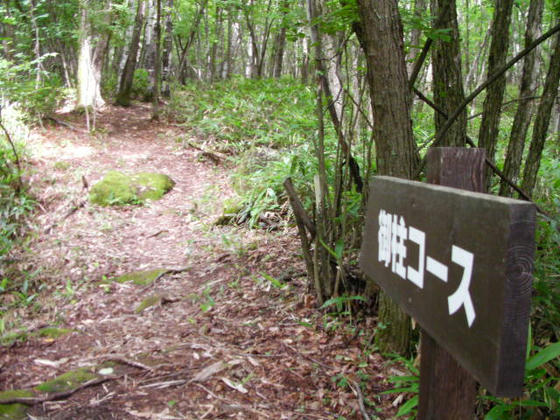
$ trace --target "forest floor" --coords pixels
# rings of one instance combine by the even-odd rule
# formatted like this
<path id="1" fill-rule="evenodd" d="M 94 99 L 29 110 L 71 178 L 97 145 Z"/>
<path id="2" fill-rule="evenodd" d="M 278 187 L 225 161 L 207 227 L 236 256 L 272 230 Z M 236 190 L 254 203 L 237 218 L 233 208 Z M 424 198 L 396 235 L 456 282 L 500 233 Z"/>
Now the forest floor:
<path id="1" fill-rule="evenodd" d="M 229 166 L 202 159 L 201 152 L 190 147 L 180 126 L 150 121 L 150 107 L 137 103 L 128 109 L 106 106 L 97 117 L 95 135 L 84 134 L 85 117 L 69 113 L 56 116 L 79 130 L 56 124 L 34 131 L 31 140 L 31 185 L 39 207 L 31 222 L 32 236 L 24 248 L 15 254 L 6 272 L 25 274 L 28 282 L 42 288 L 40 295 L 7 314 L 27 337 L 0 347 L 0 391 L 33 388 L 64 373 L 82 368 L 105 374 L 58 395 L 56 400 L 33 405 L 28 413 L 35 418 L 64 419 L 189 419 L 237 418 L 308 419 L 362 418 L 391 418 L 396 412 L 393 395 L 379 395 L 390 387 L 387 376 L 404 374 L 373 351 L 365 351 L 374 329 L 369 323 L 353 327 L 347 319 L 330 317 L 317 309 L 313 295 L 308 292 L 295 229 L 281 224 L 274 232 L 216 225 L 224 199 L 232 195 L 228 177 Z M 160 200 L 142 206 L 100 207 L 87 202 L 88 191 L 83 180 L 92 186 L 110 169 L 128 173 L 148 171 L 167 173 L 177 185 Z M 136 270 L 167 269 L 151 286 L 109 281 L 113 278 Z M 68 328 L 68 335 L 32 334 L 47 327 Z M 139 310 L 142 301 L 156 304 Z"/>

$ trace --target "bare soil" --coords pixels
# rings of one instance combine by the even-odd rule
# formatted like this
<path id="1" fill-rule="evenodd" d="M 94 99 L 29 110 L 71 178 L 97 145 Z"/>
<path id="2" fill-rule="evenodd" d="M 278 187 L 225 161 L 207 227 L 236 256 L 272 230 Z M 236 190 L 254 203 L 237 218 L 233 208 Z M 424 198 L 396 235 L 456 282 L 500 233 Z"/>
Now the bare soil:
<path id="1" fill-rule="evenodd" d="M 127 109 L 107 106 L 98 116 L 94 136 L 56 124 L 33 132 L 30 181 L 39 209 L 30 222 L 31 238 L 24 248 L 14 254 L 3 275 L 24 276 L 42 292 L 26 307 L 21 305 L 7 316 L 21 329 L 32 331 L 48 325 L 71 329 L 72 333 L 59 338 L 32 338 L 0 348 L 0 390 L 29 388 L 72 369 L 111 360 L 125 367 L 113 380 L 80 390 L 65 399 L 34 405 L 29 412 L 36 418 L 63 419 L 315 419 L 358 418 L 390 418 L 395 414 L 394 397 L 379 394 L 390 387 L 386 376 L 400 373 L 378 354 L 364 350 L 372 332 L 372 318 L 352 328 L 345 318 L 334 319 L 319 310 L 308 288 L 294 228 L 282 223 L 275 232 L 215 224 L 225 199 L 231 195 L 227 166 L 203 159 L 200 151 L 188 147 L 180 127 L 150 121 L 150 107 L 137 104 Z M 113 168 L 128 173 L 148 171 L 167 173 L 177 184 L 162 200 L 142 206 L 100 207 L 87 203 L 87 189 Z M 165 275 L 149 286 L 101 282 L 128 272 L 159 268 L 179 270 Z M 84 116 L 68 114 L 58 116 L 78 129 L 84 129 Z M 152 295 L 160 303 L 138 313 L 139 304 Z M 265 275 L 281 280 L 285 288 L 271 283 Z M 9 305 L 14 297 L 6 294 L 0 304 Z"/>

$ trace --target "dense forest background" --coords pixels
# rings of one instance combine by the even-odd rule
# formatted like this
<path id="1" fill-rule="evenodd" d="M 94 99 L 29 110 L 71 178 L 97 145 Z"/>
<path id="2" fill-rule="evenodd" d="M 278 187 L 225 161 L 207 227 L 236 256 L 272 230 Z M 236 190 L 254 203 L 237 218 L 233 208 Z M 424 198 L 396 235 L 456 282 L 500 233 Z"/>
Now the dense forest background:
<path id="1" fill-rule="evenodd" d="M 415 353 L 417 335 L 407 317 L 371 283 L 366 284 L 356 267 L 369 179 L 374 173 L 423 180 L 424 154 L 430 146 L 479 147 L 487 150 L 487 189 L 489 193 L 534 201 L 539 208 L 531 337 L 528 355 L 542 355 L 542 362 L 527 372 L 528 396 L 514 403 L 493 401 L 504 416 L 515 409 L 524 415 L 557 413 L 560 394 L 557 356 L 560 333 L 560 232 L 560 102 L 558 98 L 560 75 L 560 3 L 552 0 L 378 0 L 248 0 L 5 0 L 0 6 L 0 86 L 1 92 L 0 174 L 1 256 L 5 256 L 25 233 L 23 221 L 34 205 L 26 183 L 26 137 L 31 127 L 60 123 L 58 112 L 63 106 L 84 117 L 89 134 L 100 135 L 95 120 L 107 102 L 127 108 L 134 101 L 152 102 L 152 119 L 182 126 L 198 140 L 194 145 L 215 158 L 231 162 L 231 177 L 237 196 L 225 203 L 220 223 L 233 223 L 256 229 L 272 227 L 271 218 L 293 220 L 297 226 L 309 282 L 321 305 L 334 300 L 348 311 L 377 311 L 380 319 L 375 343 L 381 351 L 409 356 Z M 10 279 L 4 279 L 1 291 L 7 290 Z"/>

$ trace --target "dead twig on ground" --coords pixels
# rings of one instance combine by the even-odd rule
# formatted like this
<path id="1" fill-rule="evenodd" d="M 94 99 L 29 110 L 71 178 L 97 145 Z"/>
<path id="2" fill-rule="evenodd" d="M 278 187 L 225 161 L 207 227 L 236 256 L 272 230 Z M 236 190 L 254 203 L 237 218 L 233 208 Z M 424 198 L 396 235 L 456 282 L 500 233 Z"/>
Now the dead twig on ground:
<path id="1" fill-rule="evenodd" d="M 88 201 L 88 197 L 80 201 L 72 206 L 60 219 L 55 222 L 45 229 L 45 234 L 49 233 L 56 227 L 61 223 L 71 216 L 86 205 Z"/>
<path id="2" fill-rule="evenodd" d="M 114 355 L 105 355 L 96 357 L 92 359 L 87 360 L 94 360 L 111 361 L 127 365 L 152 372 L 156 370 L 151 367 L 137 361 L 128 358 L 123 355 L 116 354 Z"/>
<path id="3" fill-rule="evenodd" d="M 146 240 L 147 239 L 159 236 L 161 234 L 167 232 L 169 232 L 170 231 L 166 229 L 162 229 L 155 233 L 150 235 L 146 236 Z"/>
<path id="4" fill-rule="evenodd" d="M 364 420 L 370 420 L 370 418 L 367 412 L 365 407 L 364 398 L 360 388 L 359 384 L 352 380 L 347 381 L 349 382 L 350 387 L 356 396 L 358 400 L 360 411 Z"/>
<path id="5" fill-rule="evenodd" d="M 260 416 L 260 418 L 270 418 L 270 416 L 264 412 L 255 409 L 246 405 L 231 401 L 225 398 L 221 397 L 217 395 L 207 388 L 201 384 L 195 382 L 195 385 L 203 390 L 207 393 L 212 397 L 229 405 L 236 408 L 245 410 L 251 412 Z"/>
<path id="6" fill-rule="evenodd" d="M 84 134 L 88 134 L 88 131 L 76 127 L 64 121 L 58 119 L 51 116 L 50 116 L 45 117 L 45 118 L 54 122 L 57 124 L 67 128 L 73 131 Z"/>

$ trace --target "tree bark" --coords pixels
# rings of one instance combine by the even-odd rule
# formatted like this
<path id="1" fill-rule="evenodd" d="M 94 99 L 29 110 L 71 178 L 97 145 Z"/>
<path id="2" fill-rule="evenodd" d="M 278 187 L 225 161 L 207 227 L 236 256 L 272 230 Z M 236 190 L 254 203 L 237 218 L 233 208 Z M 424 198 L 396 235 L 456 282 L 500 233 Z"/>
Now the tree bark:
<path id="1" fill-rule="evenodd" d="M 143 10 L 144 0 L 137 0 L 137 8 L 134 26 L 128 54 L 125 66 L 122 73 L 119 90 L 117 96 L 116 103 L 122 106 L 129 106 L 131 101 L 130 97 L 132 88 L 134 72 L 136 68 L 137 58 L 139 47 L 141 33 L 144 19 Z"/>
<path id="2" fill-rule="evenodd" d="M 221 77 L 224 79 L 229 79 L 231 75 L 232 69 L 233 59 L 232 55 L 234 30 L 233 23 L 233 11 L 231 7 L 227 9 L 227 36 L 225 50 L 225 56 L 223 61 L 223 65 Z"/>
<path id="3" fill-rule="evenodd" d="M 409 46 L 408 52 L 406 56 L 407 68 L 407 72 L 409 75 L 412 73 L 419 50 L 421 50 L 420 42 L 422 31 L 419 25 L 417 25 L 412 28 L 410 35 Z M 426 7 L 426 0 L 414 0 L 414 14 L 415 18 L 420 19 L 425 11 Z"/>
<path id="4" fill-rule="evenodd" d="M 155 63 L 153 87 L 152 117 L 152 120 L 159 120 L 160 114 L 159 102 L 160 98 L 160 89 L 161 65 L 161 0 L 156 0 L 156 12 L 155 35 Z"/>
<path id="5" fill-rule="evenodd" d="M 287 24 L 286 17 L 288 13 L 289 9 L 289 0 L 283 0 L 280 6 L 281 10 L 280 11 L 282 17 L 279 30 L 275 37 L 274 46 L 274 52 L 273 67 L 272 76 L 275 78 L 280 78 L 282 74 L 282 70 L 284 57 L 284 53 L 286 41 Z"/>
<path id="6" fill-rule="evenodd" d="M 166 22 L 165 29 L 165 37 L 163 45 L 162 66 L 162 92 L 164 97 L 170 97 L 171 91 L 170 87 L 171 71 L 171 63 L 173 40 L 173 23 L 172 18 L 173 0 L 168 0 L 168 5 Z"/>
<path id="7" fill-rule="evenodd" d="M 92 47 L 92 30 L 88 15 L 88 10 L 89 6 L 87 1 L 82 3 L 82 11 L 80 37 L 80 49 L 77 74 L 78 92 L 78 98 L 76 107 L 81 109 L 90 107 L 97 108 L 105 104 L 101 94 L 101 80 L 103 65 L 106 54 L 109 44 L 110 34 L 106 31 L 100 35 L 96 47 Z"/>
<path id="8" fill-rule="evenodd" d="M 485 148 L 489 159 L 494 162 L 495 151 L 499 135 L 499 130 L 501 110 L 506 83 L 506 77 L 504 73 L 492 84 L 488 87 L 486 96 L 483 106 L 483 114 L 479 134 L 479 147 Z M 505 64 L 509 46 L 509 30 L 511 19 L 513 0 L 496 0 L 491 33 L 492 39 L 489 53 L 488 64 L 488 78 L 492 75 Z M 486 179 L 488 190 L 491 183 L 491 172 L 487 167 Z"/>
<path id="9" fill-rule="evenodd" d="M 455 0 L 431 0 L 431 12 L 437 26 L 433 29 L 449 29 L 450 40 L 446 41 L 442 39 L 435 40 L 432 49 L 433 83 L 433 97 L 435 105 L 450 115 L 465 99 L 462 74 L 460 43 Z M 441 146 L 460 147 L 465 145 L 467 121 L 467 112 L 465 108 L 458 117 L 456 122 L 447 132 L 442 142 Z M 436 132 L 445 124 L 446 120 L 439 112 L 434 113 Z"/>
<path id="10" fill-rule="evenodd" d="M 184 46 L 182 47 L 179 61 L 178 70 L 178 74 L 182 83 L 184 84 L 186 80 L 186 72 L 187 54 L 195 39 L 201 19 L 204 14 L 206 8 L 208 4 L 208 0 L 203 0 L 197 10 L 193 24 L 187 40 Z"/>
<path id="11" fill-rule="evenodd" d="M 504 165 L 504 175 L 514 183 L 518 184 L 527 133 L 531 120 L 532 112 L 535 108 L 533 101 L 531 97 L 535 96 L 536 90 L 536 82 L 538 70 L 537 53 L 534 50 L 525 57 L 523 67 L 519 93 L 520 98 L 514 119 Z M 527 20 L 527 28 L 525 34 L 525 47 L 531 44 L 534 40 L 540 36 L 540 30 L 544 6 L 544 0 L 531 0 Z M 500 195 L 505 196 L 512 196 L 513 190 L 506 182 L 502 181 L 500 188 Z"/>
<path id="12" fill-rule="evenodd" d="M 370 91 L 374 124 L 373 135 L 375 140 L 377 168 L 379 174 L 410 179 L 414 173 L 417 161 L 410 117 L 409 100 L 409 91 L 403 46 L 402 27 L 398 10 L 397 0 L 358 0 L 359 22 L 353 25 L 366 57 L 368 82 Z M 382 293 L 379 302 L 379 315 L 380 327 L 376 340 L 381 351 L 404 354 L 409 351 L 410 335 L 410 319 L 391 299 Z"/>
<path id="13" fill-rule="evenodd" d="M 556 35 L 554 42 L 554 50 L 550 62 L 540 103 L 537 111 L 529 153 L 525 164 L 523 176 L 522 189 L 530 196 L 532 196 L 535 186 L 543 150 L 551 117 L 551 113 L 558 91 L 560 76 L 560 35 Z"/>

